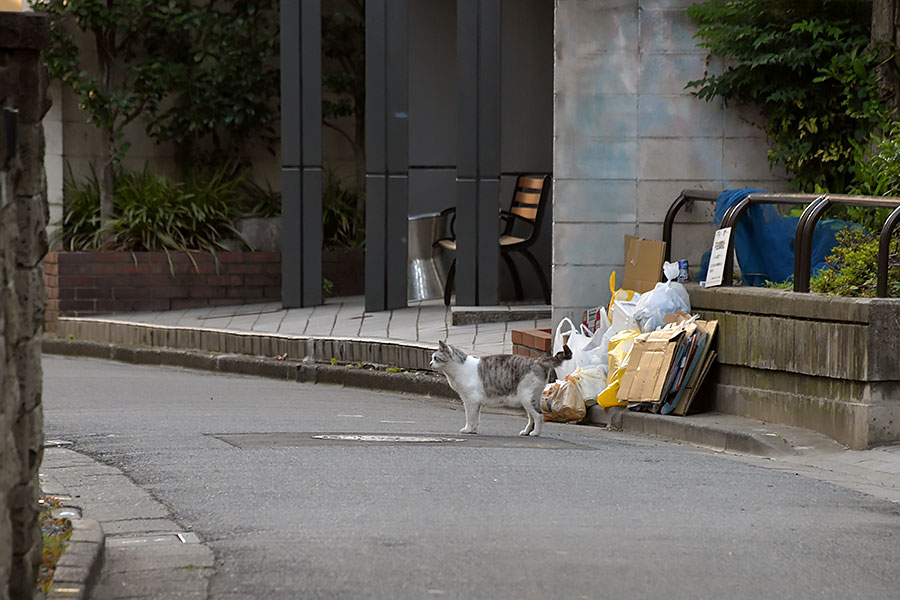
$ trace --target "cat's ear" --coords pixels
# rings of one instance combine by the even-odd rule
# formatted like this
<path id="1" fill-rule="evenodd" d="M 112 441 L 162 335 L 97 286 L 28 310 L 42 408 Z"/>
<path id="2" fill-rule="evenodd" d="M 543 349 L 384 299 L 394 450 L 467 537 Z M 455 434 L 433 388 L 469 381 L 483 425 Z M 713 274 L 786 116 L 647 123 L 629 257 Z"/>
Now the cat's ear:
<path id="1" fill-rule="evenodd" d="M 448 347 L 447 346 L 444 341 L 439 340 L 439 347 L 442 352 L 446 352 Z"/>

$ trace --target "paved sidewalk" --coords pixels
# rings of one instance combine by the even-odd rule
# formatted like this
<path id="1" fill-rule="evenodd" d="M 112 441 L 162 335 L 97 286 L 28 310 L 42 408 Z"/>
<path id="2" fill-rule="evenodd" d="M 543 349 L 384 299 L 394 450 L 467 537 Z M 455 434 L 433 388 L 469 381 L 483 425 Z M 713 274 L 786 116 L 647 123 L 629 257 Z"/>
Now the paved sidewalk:
<path id="1" fill-rule="evenodd" d="M 40 474 L 43 493 L 58 497 L 69 510 L 83 515 L 72 519 L 77 532 L 82 522 L 100 525 L 94 538 L 71 545 L 61 558 L 48 599 L 60 598 L 102 600 L 120 600 L 140 598 L 205 600 L 214 564 L 214 553 L 193 533 L 184 531 L 171 517 L 168 510 L 114 467 L 103 464 L 50 441 L 45 449 Z"/>
<path id="2" fill-rule="evenodd" d="M 307 308 L 283 309 L 279 303 L 274 303 L 111 315 L 100 319 L 136 324 L 241 333 L 268 334 L 300 338 L 356 338 L 429 345 L 436 348 L 438 340 L 442 340 L 476 354 L 510 353 L 512 349 L 510 332 L 514 329 L 528 329 L 552 326 L 549 318 L 463 324 L 453 325 L 455 312 L 458 320 L 472 321 L 480 313 L 483 320 L 517 314 L 527 316 L 550 309 L 544 306 L 447 307 L 440 300 L 430 300 L 412 303 L 406 308 L 377 312 L 365 312 L 363 296 L 328 298 L 324 305 Z M 460 312 L 467 318 L 459 319 Z"/>

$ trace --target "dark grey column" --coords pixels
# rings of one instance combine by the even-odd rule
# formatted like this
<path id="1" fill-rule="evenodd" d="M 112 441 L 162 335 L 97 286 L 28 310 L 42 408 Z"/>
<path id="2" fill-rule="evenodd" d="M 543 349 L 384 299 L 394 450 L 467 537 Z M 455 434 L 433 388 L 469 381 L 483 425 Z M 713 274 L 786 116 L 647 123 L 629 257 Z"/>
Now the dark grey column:
<path id="1" fill-rule="evenodd" d="M 498 266 L 499 256 L 498 233 L 498 214 L 500 194 L 501 98 L 501 0 L 457 0 L 457 54 L 458 126 L 457 217 L 456 223 L 457 243 L 456 305 L 493 305 L 498 303 Z"/>
<path id="2" fill-rule="evenodd" d="M 321 0 L 303 0 L 303 2 L 282 2 L 280 9 L 281 43 L 281 88 L 282 156 L 282 219 L 281 240 L 282 262 L 282 305 L 287 308 L 322 304 L 322 167 L 321 104 Z"/>
<path id="3" fill-rule="evenodd" d="M 407 302 L 408 170 L 408 25 L 407 0 L 366 0 L 366 267 L 365 298 L 366 310 L 374 311 L 405 307 Z"/>

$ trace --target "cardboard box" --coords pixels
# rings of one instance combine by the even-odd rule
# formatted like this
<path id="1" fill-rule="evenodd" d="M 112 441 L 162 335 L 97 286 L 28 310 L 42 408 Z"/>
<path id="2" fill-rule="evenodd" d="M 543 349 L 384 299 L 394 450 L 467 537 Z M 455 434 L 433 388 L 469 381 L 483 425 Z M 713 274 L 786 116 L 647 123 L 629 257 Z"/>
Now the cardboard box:
<path id="1" fill-rule="evenodd" d="M 642 293 L 652 290 L 661 279 L 666 246 L 665 242 L 634 237 L 630 235 L 625 235 L 625 269 L 622 284 L 622 289 L 631 290 Z"/>
<path id="2" fill-rule="evenodd" d="M 635 341 L 617 395 L 617 400 L 631 402 L 659 402 L 676 354 L 685 335 L 685 328 L 660 330 L 640 335 Z"/>

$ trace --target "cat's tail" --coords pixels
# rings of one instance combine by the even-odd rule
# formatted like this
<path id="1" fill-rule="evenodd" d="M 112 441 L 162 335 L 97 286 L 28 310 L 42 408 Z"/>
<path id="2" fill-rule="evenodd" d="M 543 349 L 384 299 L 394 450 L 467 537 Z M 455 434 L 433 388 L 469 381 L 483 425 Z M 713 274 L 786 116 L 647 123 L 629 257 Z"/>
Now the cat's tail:
<path id="1" fill-rule="evenodd" d="M 562 350 L 553 356 L 546 360 L 552 368 L 558 367 L 559 365 L 568 360 L 572 359 L 573 355 L 571 350 L 568 346 L 564 344 Z"/>

